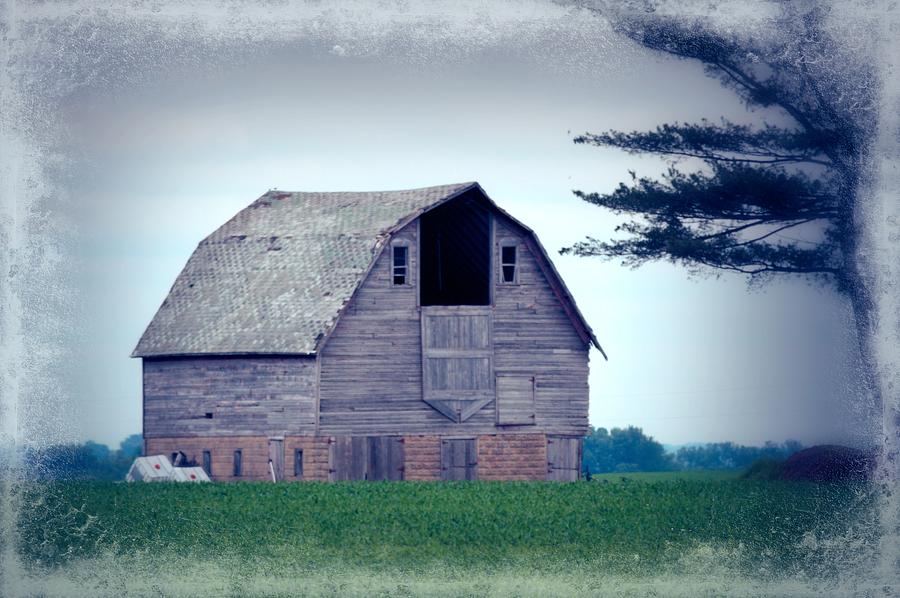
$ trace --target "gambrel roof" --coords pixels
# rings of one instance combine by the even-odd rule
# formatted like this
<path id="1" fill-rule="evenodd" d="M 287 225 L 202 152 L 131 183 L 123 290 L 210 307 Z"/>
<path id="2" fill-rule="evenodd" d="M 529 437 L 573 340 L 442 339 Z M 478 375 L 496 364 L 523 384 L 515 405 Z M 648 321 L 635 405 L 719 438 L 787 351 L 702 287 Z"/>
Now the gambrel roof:
<path id="1" fill-rule="evenodd" d="M 494 209 L 510 217 L 494 205 L 476 182 L 407 190 L 375 192 L 267 192 L 202 241 L 188 261 L 133 352 L 133 357 L 256 354 L 314 354 L 371 268 L 391 234 L 425 212 L 465 192 L 478 190 Z M 572 320 L 585 341 L 600 346 L 542 248 L 534 238 L 551 280 Z M 532 235 L 530 229 L 511 219 Z"/>

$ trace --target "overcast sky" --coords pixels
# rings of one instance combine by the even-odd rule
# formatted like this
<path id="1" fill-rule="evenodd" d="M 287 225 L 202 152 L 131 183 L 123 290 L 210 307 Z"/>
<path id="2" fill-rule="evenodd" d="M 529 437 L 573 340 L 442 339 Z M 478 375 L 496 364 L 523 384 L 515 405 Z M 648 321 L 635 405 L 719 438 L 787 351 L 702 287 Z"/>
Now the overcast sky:
<path id="1" fill-rule="evenodd" d="M 112 444 L 141 429 L 141 366 L 128 356 L 197 242 L 267 190 L 316 191 L 399 189 L 476 180 L 499 205 L 536 230 L 610 358 L 608 362 L 592 350 L 590 422 L 595 426 L 637 425 L 664 443 L 731 441 L 751 444 L 795 438 L 805 441 L 844 440 L 858 414 L 843 307 L 829 292 L 789 279 L 750 293 L 743 279 L 728 275 L 719 279 L 689 280 L 684 270 L 664 263 L 632 271 L 615 263 L 558 255 L 557 250 L 589 235 L 608 239 L 620 218 L 577 200 L 571 190 L 608 191 L 628 178 L 628 170 L 657 175 L 666 166 L 660 160 L 572 144 L 573 135 L 587 131 L 646 129 L 663 122 L 727 118 L 743 122 L 779 121 L 779 114 L 751 113 L 697 65 L 647 53 L 608 32 L 600 21 L 585 23 L 583 14 L 576 20 L 555 19 L 516 42 L 475 43 L 462 52 L 427 51 L 399 42 L 390 53 L 367 52 L 341 39 L 253 46 L 243 60 L 230 63 L 198 60 L 193 67 L 156 73 L 124 90 L 84 89 L 65 105 L 79 155 L 91 164 L 73 187 L 82 235 L 77 251 L 86 316 L 74 363 L 73 398 L 79 409 L 78 436 Z"/>

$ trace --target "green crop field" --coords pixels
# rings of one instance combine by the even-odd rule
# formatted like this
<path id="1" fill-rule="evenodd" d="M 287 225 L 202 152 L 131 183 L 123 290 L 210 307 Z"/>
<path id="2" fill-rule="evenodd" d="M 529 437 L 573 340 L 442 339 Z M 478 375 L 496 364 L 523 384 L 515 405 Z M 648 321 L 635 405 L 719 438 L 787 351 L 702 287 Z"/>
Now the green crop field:
<path id="1" fill-rule="evenodd" d="M 850 534 L 853 523 L 872 517 L 873 495 L 862 486 L 746 481 L 722 473 L 688 476 L 674 474 L 597 476 L 591 483 L 484 483 L 186 484 L 62 483 L 29 487 L 20 493 L 19 552 L 26 570 L 48 575 L 100 559 L 106 563 L 145 560 L 227 570 L 233 592 L 249 592 L 246 579 L 287 575 L 323 583 L 322 571 L 353 571 L 364 577 L 390 575 L 410 580 L 421 574 L 490 584 L 491 575 L 570 576 L 622 575 L 631 578 L 694 567 L 699 554 L 717 566 L 729 565 L 737 575 L 795 576 L 828 574 L 826 540 Z"/>
<path id="2" fill-rule="evenodd" d="M 706 481 L 711 482 L 715 481 L 734 480 L 738 479 L 742 474 L 742 470 L 688 470 L 690 471 L 656 472 L 614 473 L 594 474 L 591 480 L 602 482 L 626 482 L 630 481 L 643 482 L 695 481 Z"/>

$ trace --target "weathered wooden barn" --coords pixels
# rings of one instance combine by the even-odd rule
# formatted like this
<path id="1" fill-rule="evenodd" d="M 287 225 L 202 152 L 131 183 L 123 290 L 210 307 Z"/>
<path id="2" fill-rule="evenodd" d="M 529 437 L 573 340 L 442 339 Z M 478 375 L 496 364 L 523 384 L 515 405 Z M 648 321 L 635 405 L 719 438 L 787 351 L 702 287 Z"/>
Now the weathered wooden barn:
<path id="1" fill-rule="evenodd" d="M 476 182 L 399 191 L 314 193 L 267 192 L 199 244 L 132 353 L 143 360 L 143 429 L 146 454 L 182 452 L 204 467 L 214 480 L 469 480 L 575 480 L 579 475 L 581 440 L 588 428 L 588 366 L 590 345 L 601 348 L 534 233 L 495 205 Z"/>

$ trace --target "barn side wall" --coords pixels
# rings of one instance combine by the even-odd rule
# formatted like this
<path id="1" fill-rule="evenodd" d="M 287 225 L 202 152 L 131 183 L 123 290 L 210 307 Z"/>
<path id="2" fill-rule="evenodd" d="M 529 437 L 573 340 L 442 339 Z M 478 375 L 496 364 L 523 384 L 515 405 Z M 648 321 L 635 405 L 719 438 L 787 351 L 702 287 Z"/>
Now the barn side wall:
<path id="1" fill-rule="evenodd" d="M 477 467 L 477 480 L 509 481 L 534 481 L 545 480 L 548 474 L 547 453 L 547 439 L 545 434 L 500 434 L 477 437 L 478 462 Z"/>
<path id="2" fill-rule="evenodd" d="M 246 436 L 220 437 L 184 437 L 150 438 L 146 440 L 146 454 L 151 455 L 162 454 L 170 458 L 172 453 L 180 451 L 199 466 L 203 466 L 203 451 L 210 451 L 211 465 L 210 477 L 215 481 L 270 481 L 268 437 L 262 436 Z M 300 481 L 294 475 L 294 450 L 298 448 L 303 450 L 303 481 L 327 481 L 329 466 L 329 437 L 284 437 L 285 460 L 284 481 Z M 235 450 L 241 450 L 242 472 L 241 476 L 234 476 L 234 454 Z"/>
<path id="3" fill-rule="evenodd" d="M 343 314 L 320 355 L 320 432 L 328 434 L 445 434 L 542 433 L 583 436 L 588 430 L 588 347 L 577 332 L 537 260 L 527 233 L 504 216 L 494 217 L 493 345 L 494 374 L 535 377 L 535 424 L 498 426 L 493 401 L 462 423 L 452 422 L 422 401 L 422 354 L 420 313 L 417 305 L 418 223 L 414 221 L 394 236 L 410 243 L 410 285 L 401 287 L 391 285 L 391 251 L 384 251 Z M 498 284 L 499 268 L 497 262 L 500 245 L 513 242 L 519 248 L 517 284 Z"/>
<path id="4" fill-rule="evenodd" d="M 250 481 L 270 481 L 268 436 L 200 437 L 147 438 L 147 455 L 162 454 L 168 456 L 179 451 L 202 467 L 204 451 L 209 451 L 211 459 L 211 479 L 221 482 Z M 548 479 L 548 438 L 544 433 L 504 434 L 482 435 L 475 437 L 477 460 L 474 478 L 479 480 L 502 481 L 539 481 Z M 289 436 L 284 438 L 284 481 L 329 481 L 332 465 L 330 453 L 335 437 L 323 436 Z M 403 437 L 404 450 L 403 479 L 410 481 L 437 481 L 442 479 L 441 437 L 434 435 L 414 435 Z M 294 475 L 295 449 L 302 449 L 303 476 L 299 478 Z M 240 476 L 234 476 L 234 452 L 241 450 L 242 471 Z"/>
<path id="5" fill-rule="evenodd" d="M 439 436 L 432 435 L 428 436 L 422 435 L 418 436 L 408 436 L 404 437 L 405 445 L 405 479 L 411 481 L 436 481 L 441 479 L 441 441 Z"/>
<path id="6" fill-rule="evenodd" d="M 316 366 L 315 357 L 222 357 L 145 359 L 143 381 L 144 397 L 143 429 L 145 438 L 207 436 L 283 436 L 315 433 L 316 412 Z"/>

